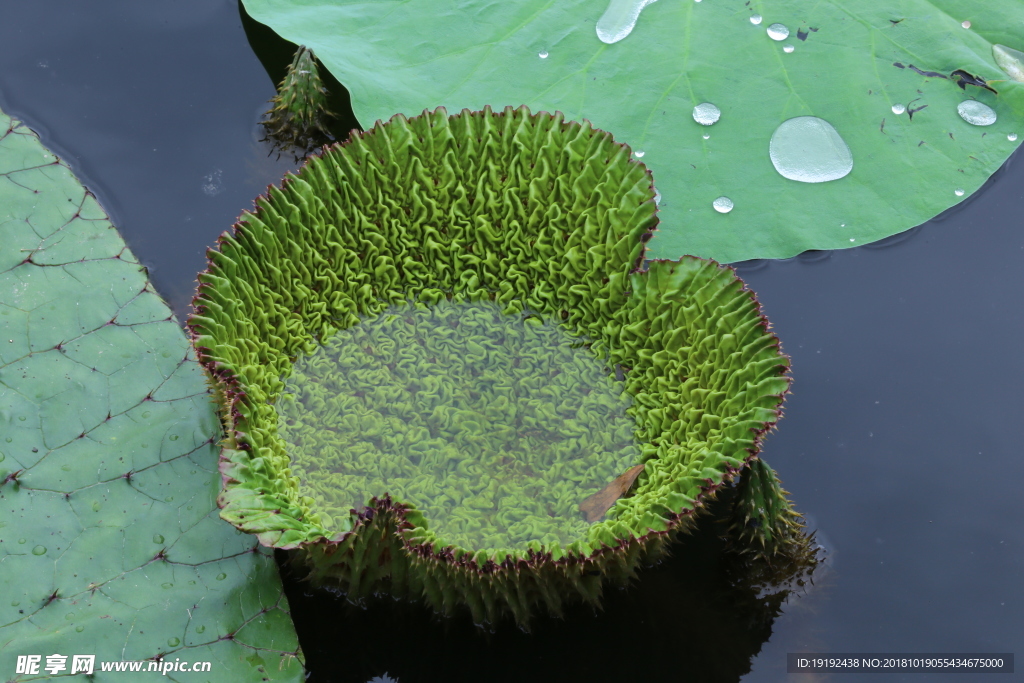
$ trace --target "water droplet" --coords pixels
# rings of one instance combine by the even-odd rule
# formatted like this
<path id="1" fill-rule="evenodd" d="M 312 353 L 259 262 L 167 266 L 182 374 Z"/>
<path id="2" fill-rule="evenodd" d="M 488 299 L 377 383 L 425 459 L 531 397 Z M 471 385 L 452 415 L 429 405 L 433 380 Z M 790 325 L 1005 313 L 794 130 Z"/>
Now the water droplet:
<path id="1" fill-rule="evenodd" d="M 101 508 L 102 506 L 100 502 L 98 501 L 93 501 L 91 507 L 94 512 L 98 512 Z"/>
<path id="2" fill-rule="evenodd" d="M 171 637 L 173 638 L 169 638 L 167 642 L 168 646 L 172 647 L 176 647 L 181 644 L 180 643 L 180 639 L 176 637 Z"/>
<path id="3" fill-rule="evenodd" d="M 152 539 L 154 544 L 160 544 L 164 543 L 164 539 L 165 540 L 163 536 L 159 534 L 155 534 Z"/>
<path id="4" fill-rule="evenodd" d="M 832 125 L 820 118 L 811 116 L 801 116 L 784 121 L 772 135 L 769 151 L 773 166 L 783 177 L 801 182 L 816 183 L 836 180 L 849 174 L 853 168 L 852 151 Z"/>
<path id="5" fill-rule="evenodd" d="M 854 242 L 855 240 L 855 238 L 850 238 L 849 240 L 850 242 Z"/>
<path id="6" fill-rule="evenodd" d="M 1007 139 L 1012 142 L 1017 140 L 1018 138 L 1017 134 L 1013 133 L 1007 135 Z"/>
<path id="7" fill-rule="evenodd" d="M 790 33 L 789 28 L 780 23 L 771 24 L 767 29 L 767 33 L 770 38 L 776 41 L 781 41 L 787 38 Z"/>
<path id="8" fill-rule="evenodd" d="M 891 109 L 894 114 L 899 115 L 903 114 L 906 110 L 906 106 L 903 104 L 894 104 Z"/>
<path id="9" fill-rule="evenodd" d="M 1024 52 L 1019 51 L 1000 44 L 995 44 L 992 48 L 993 57 L 996 63 L 1012 80 L 1024 83 Z"/>
<path id="10" fill-rule="evenodd" d="M 222 572 L 223 573 L 219 573 L 216 577 L 216 580 L 221 581 L 227 578 L 227 574 Z"/>
<path id="11" fill-rule="evenodd" d="M 604 43 L 613 44 L 627 37 L 632 31 L 643 8 L 657 0 L 610 0 L 609 6 L 598 21 L 596 27 L 597 36 Z"/>
<path id="12" fill-rule="evenodd" d="M 965 193 L 963 189 L 958 188 L 954 190 L 954 194 L 959 197 L 964 195 Z"/>
<path id="13" fill-rule="evenodd" d="M 968 20 L 964 20 L 961 25 L 964 29 L 968 29 L 971 28 L 972 23 Z"/>
<path id="14" fill-rule="evenodd" d="M 19 416 L 19 421 L 24 421 L 26 420 L 26 416 Z"/>
<path id="15" fill-rule="evenodd" d="M 19 545 L 20 544 L 24 544 L 28 541 L 26 540 L 28 539 L 22 538 L 18 540 Z"/>
<path id="16" fill-rule="evenodd" d="M 142 413 L 142 417 L 144 418 L 148 418 L 151 416 L 151 412 L 149 411 L 145 411 Z"/>
<path id="17" fill-rule="evenodd" d="M 85 628 L 83 625 L 78 625 L 75 630 L 79 633 L 83 632 Z"/>
<path id="18" fill-rule="evenodd" d="M 762 16 L 758 14 L 753 14 L 755 15 L 750 16 L 750 22 L 755 25 L 759 25 L 762 21 Z"/>
<path id="19" fill-rule="evenodd" d="M 161 584 L 161 587 L 165 589 L 169 589 L 173 587 L 174 584 L 171 582 L 165 582 Z"/>
<path id="20" fill-rule="evenodd" d="M 730 212 L 734 207 L 733 201 L 727 197 L 723 196 L 713 200 L 713 207 L 717 212 L 725 214 Z"/>
<path id="21" fill-rule="evenodd" d="M 705 102 L 694 107 L 692 114 L 693 118 L 697 123 L 708 126 L 716 123 L 721 118 L 721 110 L 714 104 Z"/>
<path id="22" fill-rule="evenodd" d="M 2 462 L 4 461 L 6 457 L 5 454 L 1 453 L 0 454 L 0 462 Z"/>
<path id="23" fill-rule="evenodd" d="M 20 605 L 20 601 L 19 600 L 15 600 L 11 602 L 11 606 L 16 607 Z"/>
<path id="24" fill-rule="evenodd" d="M 177 435 L 170 435 L 169 438 L 170 441 L 174 441 L 178 440 L 179 436 Z"/>
<path id="25" fill-rule="evenodd" d="M 654 200 L 657 206 L 658 205 L 659 205 L 661 201 L 662 195 L 656 189 Z"/>
<path id="26" fill-rule="evenodd" d="M 973 125 L 982 126 L 986 126 L 994 124 L 998 118 L 995 111 L 986 105 L 976 100 L 967 100 L 960 103 L 957 109 L 960 116 L 967 122 Z"/>
<path id="27" fill-rule="evenodd" d="M 706 140 L 710 138 L 710 134 L 706 133 L 701 137 Z"/>
<path id="28" fill-rule="evenodd" d="M 196 628 L 196 633 L 201 633 L 205 632 L 206 628 L 205 625 L 201 625 Z"/>
<path id="29" fill-rule="evenodd" d="M 75 616 L 74 612 L 69 612 L 69 613 L 65 615 L 65 619 L 69 621 L 73 620 Z"/>
<path id="30" fill-rule="evenodd" d="M 171 496 L 167 496 L 164 498 L 164 502 L 169 503 L 173 501 L 175 497 Z"/>
<path id="31" fill-rule="evenodd" d="M 47 548 L 42 545 L 37 545 L 31 551 L 33 555 L 39 556 L 43 555 L 47 552 Z"/>
<path id="32" fill-rule="evenodd" d="M 10 443 L 13 441 L 12 437 L 6 437 L 5 441 L 8 443 Z"/>
<path id="33" fill-rule="evenodd" d="M 634 155 L 638 158 L 644 157 L 645 153 L 645 152 L 641 150 L 634 151 Z"/>
<path id="34" fill-rule="evenodd" d="M 544 59 L 548 58 L 549 54 L 547 51 L 543 51 L 539 53 L 538 54 L 539 58 Z"/>

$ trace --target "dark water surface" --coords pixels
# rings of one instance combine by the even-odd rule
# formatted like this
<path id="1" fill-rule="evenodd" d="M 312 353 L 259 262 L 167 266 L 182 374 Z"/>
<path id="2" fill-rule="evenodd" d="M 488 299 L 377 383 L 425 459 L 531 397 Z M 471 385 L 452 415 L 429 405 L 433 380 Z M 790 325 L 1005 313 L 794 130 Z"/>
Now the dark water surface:
<path id="1" fill-rule="evenodd" d="M 940 219 L 879 245 L 740 266 L 793 359 L 794 388 L 779 430 L 768 438 L 765 453 L 830 553 L 807 594 L 791 598 L 777 615 L 727 586 L 720 570 L 720 542 L 712 529 L 695 536 L 627 591 L 613 591 L 602 615 L 579 610 L 562 621 L 540 620 L 530 636 L 506 627 L 484 637 L 462 622 L 440 622 L 415 606 L 381 603 L 362 611 L 293 582 L 287 587 L 314 681 L 365 681 L 386 671 L 404 683 L 419 681 L 633 680 L 760 681 L 859 680 L 856 675 L 786 675 L 786 652 L 1024 652 L 1024 458 L 1019 451 L 1024 412 L 1024 162 L 1014 158 L 982 191 Z M 169 2 L 40 0 L 4 4 L 0 32 L 0 107 L 37 129 L 46 145 L 66 159 L 100 200 L 179 315 L 184 315 L 205 250 L 258 193 L 293 166 L 291 157 L 269 156 L 256 124 L 274 85 L 249 43 L 235 2 L 206 0 Z M 272 72 L 288 52 L 251 28 L 256 47 Z M 870 680 L 968 681 L 975 675 L 879 674 Z M 1023 679 L 1020 673 L 982 680 Z"/>

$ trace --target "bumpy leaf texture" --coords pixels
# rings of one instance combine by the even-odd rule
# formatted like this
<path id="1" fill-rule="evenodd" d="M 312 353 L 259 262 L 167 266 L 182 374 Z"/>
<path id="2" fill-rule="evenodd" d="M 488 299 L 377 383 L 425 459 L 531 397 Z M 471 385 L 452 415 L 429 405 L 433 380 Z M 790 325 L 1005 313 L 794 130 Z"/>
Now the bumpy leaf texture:
<path id="1" fill-rule="evenodd" d="M 151 288 L 146 275 L 96 201 L 62 162 L 46 150 L 31 130 L 0 112 L 0 599 L 0 678 L 15 681 L 18 655 L 42 655 L 38 679 L 70 673 L 70 657 L 63 672 L 45 670 L 47 655 L 95 654 L 96 681 L 124 680 L 126 673 L 101 673 L 101 662 L 154 659 L 212 662 L 209 673 L 167 673 L 167 681 L 302 681 L 297 641 L 272 556 L 219 518 L 215 501 L 221 484 L 216 464 L 220 428 L 201 370 L 168 307 Z M 138 680 L 156 679 L 160 673 L 126 674 Z"/>
<path id="2" fill-rule="evenodd" d="M 994 43 L 1024 50 L 1024 6 L 1016 0 L 714 0 L 667 0 L 644 7 L 630 35 L 613 45 L 599 41 L 596 28 L 610 0 L 465 1 L 453 6 L 433 0 L 242 0 L 249 13 L 290 41 L 308 46 L 351 92 L 355 115 L 366 127 L 397 112 L 411 114 L 441 105 L 452 111 L 525 104 L 535 111 L 561 111 L 570 119 L 587 119 L 631 146 L 653 172 L 661 196 L 659 232 L 648 246 L 651 258 L 674 258 L 686 253 L 727 262 L 763 257 L 786 258 L 809 249 L 856 247 L 916 226 L 972 194 L 1007 159 L 1024 130 L 1024 84 L 1009 80 L 992 57 Z M 853 154 L 853 171 L 837 180 L 811 183 L 790 179 L 777 172 L 768 149 L 774 132 L 784 121 L 801 116 L 817 116 L 832 125 Z M 999 119 L 992 125 L 974 126 L 957 115 L 959 103 L 974 98 L 992 108 Z M 694 121 L 693 107 L 712 102 L 721 111 L 720 121 L 707 127 Z M 719 214 L 712 205 L 719 196 L 732 199 L 733 211 Z M 770 38 L 767 29 L 778 22 L 789 31 L 782 41 Z M 797 163 L 812 164 L 817 155 L 812 150 L 797 152 Z M 997 94 L 969 82 L 992 81 Z M 959 70 L 973 78 L 950 77 Z"/>

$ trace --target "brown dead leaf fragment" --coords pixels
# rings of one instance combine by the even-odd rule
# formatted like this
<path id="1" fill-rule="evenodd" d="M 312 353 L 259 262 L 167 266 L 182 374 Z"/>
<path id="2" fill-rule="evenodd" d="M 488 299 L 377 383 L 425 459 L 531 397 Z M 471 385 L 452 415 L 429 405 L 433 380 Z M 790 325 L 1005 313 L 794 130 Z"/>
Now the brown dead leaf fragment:
<path id="1" fill-rule="evenodd" d="M 588 497 L 580 504 L 579 509 L 588 522 L 594 522 L 601 518 L 614 503 L 628 491 L 636 479 L 644 468 L 644 463 L 633 467 L 617 477 L 600 491 Z"/>

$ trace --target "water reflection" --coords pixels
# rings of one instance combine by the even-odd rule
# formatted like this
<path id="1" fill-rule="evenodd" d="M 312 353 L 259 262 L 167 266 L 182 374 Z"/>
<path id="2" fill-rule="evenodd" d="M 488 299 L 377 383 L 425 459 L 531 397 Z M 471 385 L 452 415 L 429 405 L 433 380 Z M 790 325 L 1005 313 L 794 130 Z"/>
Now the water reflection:
<path id="1" fill-rule="evenodd" d="M 751 661 L 772 635 L 772 625 L 792 594 L 742 577 L 722 535 L 732 500 L 727 489 L 695 533 L 673 547 L 672 555 L 654 566 L 640 570 L 637 583 L 625 589 L 607 589 L 600 613 L 579 605 L 569 609 L 562 620 L 542 616 L 534 621 L 529 635 L 506 623 L 489 633 L 478 630 L 467 617 L 443 620 L 418 604 L 378 597 L 361 609 L 348 604 L 343 596 L 303 585 L 283 567 L 289 602 L 311 675 L 310 683 L 362 683 L 385 670 L 397 681 L 437 680 L 442 665 L 444 680 L 454 683 L 545 681 L 699 681 L 703 683 L 733 683 L 751 670 Z M 346 657 L 342 667 L 338 662 L 338 643 L 359 656 Z"/>

